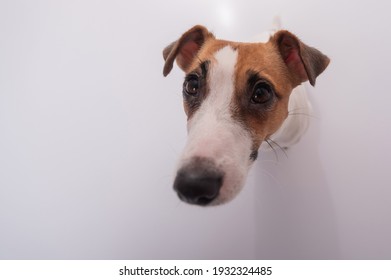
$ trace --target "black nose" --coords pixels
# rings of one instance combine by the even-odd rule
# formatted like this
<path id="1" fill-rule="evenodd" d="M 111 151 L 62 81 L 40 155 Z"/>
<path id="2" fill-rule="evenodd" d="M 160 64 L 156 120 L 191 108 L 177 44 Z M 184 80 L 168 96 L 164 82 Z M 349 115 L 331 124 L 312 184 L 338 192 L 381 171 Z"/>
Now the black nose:
<path id="1" fill-rule="evenodd" d="M 174 182 L 174 187 L 180 199 L 191 204 L 206 205 L 213 201 L 218 195 L 223 182 L 223 174 L 210 160 L 203 158 L 196 158 L 192 160 L 178 171 L 176 178 Z"/>

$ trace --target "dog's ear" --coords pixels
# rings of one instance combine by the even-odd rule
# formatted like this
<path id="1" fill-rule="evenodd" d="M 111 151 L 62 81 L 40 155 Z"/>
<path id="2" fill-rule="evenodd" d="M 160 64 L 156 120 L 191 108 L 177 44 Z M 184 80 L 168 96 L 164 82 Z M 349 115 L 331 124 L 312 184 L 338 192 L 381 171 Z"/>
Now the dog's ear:
<path id="1" fill-rule="evenodd" d="M 173 67 L 173 63 L 175 59 L 178 65 L 182 70 L 186 71 L 188 67 L 189 67 L 198 51 L 199 51 L 206 40 L 214 37 L 204 26 L 196 25 L 185 33 L 176 41 L 167 46 L 163 51 L 163 56 L 165 60 L 165 63 L 163 71 L 163 75 L 166 76 L 169 74 Z"/>
<path id="2" fill-rule="evenodd" d="M 280 30 L 270 39 L 277 47 L 294 80 L 297 85 L 308 80 L 313 87 L 316 81 L 316 77 L 324 71 L 330 62 L 329 58 L 318 50 L 312 47 L 310 47 L 301 42 L 295 35 L 285 30 Z"/>

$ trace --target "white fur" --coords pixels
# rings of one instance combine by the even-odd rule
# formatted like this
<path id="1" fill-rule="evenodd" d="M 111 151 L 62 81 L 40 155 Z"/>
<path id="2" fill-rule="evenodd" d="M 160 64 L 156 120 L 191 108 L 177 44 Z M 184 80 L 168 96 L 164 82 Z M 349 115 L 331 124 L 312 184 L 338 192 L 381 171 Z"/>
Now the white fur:
<path id="1" fill-rule="evenodd" d="M 270 138 L 274 141 L 280 146 L 286 148 L 290 147 L 297 143 L 308 128 L 310 120 L 310 116 L 312 112 L 312 107 L 310 102 L 304 85 L 298 85 L 292 92 L 290 96 L 288 107 L 288 116 L 281 126 Z M 262 148 L 271 149 L 269 145 L 262 144 Z"/>
<path id="2" fill-rule="evenodd" d="M 209 94 L 203 102 L 201 106 L 188 123 L 188 140 L 181 159 L 181 164 L 185 164 L 194 157 L 205 157 L 213 160 L 216 166 L 225 173 L 223 184 L 220 191 L 220 195 L 211 204 L 219 204 L 231 200 L 242 188 L 251 163 L 249 159 L 252 144 L 250 135 L 245 129 L 232 119 L 230 109 L 234 91 L 234 72 L 238 54 L 229 45 L 217 51 L 209 68 L 210 73 L 209 78 Z"/>

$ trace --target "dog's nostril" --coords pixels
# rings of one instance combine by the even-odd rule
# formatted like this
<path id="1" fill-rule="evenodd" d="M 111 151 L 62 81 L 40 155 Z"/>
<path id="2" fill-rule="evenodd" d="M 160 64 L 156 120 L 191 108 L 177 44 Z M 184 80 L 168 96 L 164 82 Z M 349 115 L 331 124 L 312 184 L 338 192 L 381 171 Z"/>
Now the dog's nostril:
<path id="1" fill-rule="evenodd" d="M 178 194 L 179 198 L 184 201 L 193 204 L 206 205 L 213 201 L 218 195 L 223 182 L 223 174 L 215 169 L 217 168 L 208 168 L 204 162 L 203 164 L 199 163 L 198 165 L 191 165 L 178 171 L 174 184 L 174 188 Z"/>

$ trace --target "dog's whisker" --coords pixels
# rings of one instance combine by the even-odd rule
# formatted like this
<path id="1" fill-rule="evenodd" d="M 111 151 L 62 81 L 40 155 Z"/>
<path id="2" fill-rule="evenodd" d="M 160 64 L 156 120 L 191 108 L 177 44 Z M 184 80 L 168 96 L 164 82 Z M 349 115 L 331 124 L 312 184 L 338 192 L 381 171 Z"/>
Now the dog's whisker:
<path id="1" fill-rule="evenodd" d="M 278 143 L 270 138 L 269 138 L 267 139 L 266 140 L 266 141 L 270 147 L 272 147 L 273 150 L 276 154 L 275 148 L 274 150 L 273 146 L 274 145 L 278 147 L 284 154 L 286 157 L 287 159 L 288 157 L 288 155 L 285 148 L 281 147 Z M 270 141 L 273 145 L 271 145 L 269 142 Z M 278 156 L 277 159 L 278 161 Z"/>
<path id="2" fill-rule="evenodd" d="M 278 155 L 276 151 L 269 141 L 271 139 L 265 139 L 265 141 L 273 151 L 276 159 L 276 162 L 280 161 L 279 160 Z"/>
<path id="3" fill-rule="evenodd" d="M 286 148 L 282 147 L 275 141 L 271 139 L 270 139 L 284 154 L 287 159 L 288 157 L 288 155 L 286 151 Z"/>

